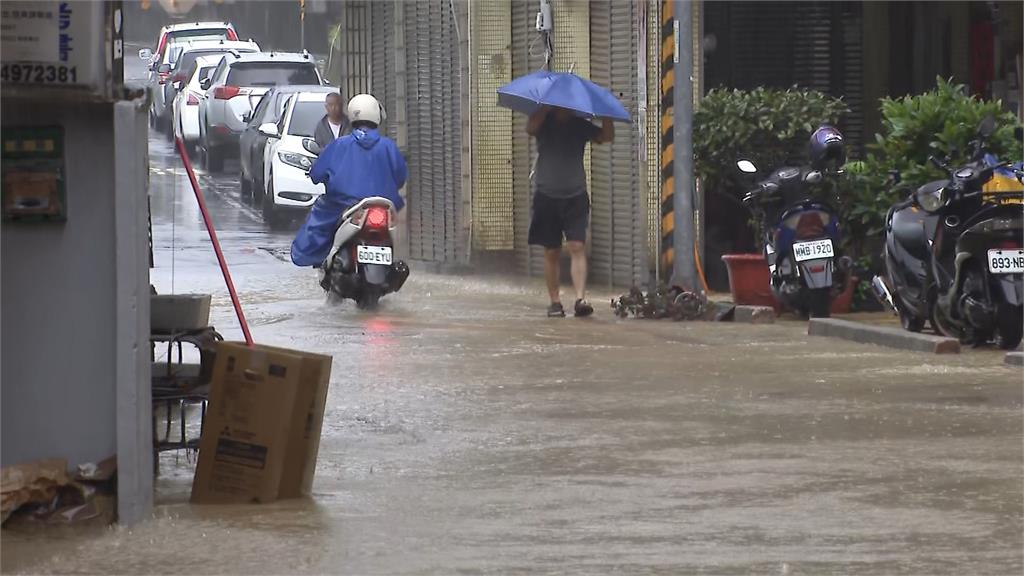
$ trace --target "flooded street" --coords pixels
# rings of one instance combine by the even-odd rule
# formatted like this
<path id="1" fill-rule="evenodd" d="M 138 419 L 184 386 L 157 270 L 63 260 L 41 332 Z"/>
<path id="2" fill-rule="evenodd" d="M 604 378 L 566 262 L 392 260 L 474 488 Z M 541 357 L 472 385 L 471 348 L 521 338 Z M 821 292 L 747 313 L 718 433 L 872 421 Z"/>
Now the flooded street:
<path id="1" fill-rule="evenodd" d="M 1022 484 L 1022 382 L 1020 369 L 1004 366 L 997 350 L 979 350 L 953 356 L 930 356 L 807 336 L 803 323 L 767 325 L 622 321 L 613 317 L 604 292 L 594 296 L 598 314 L 588 320 L 544 318 L 545 293 L 541 280 L 431 275 L 416 267 L 402 292 L 386 296 L 374 314 L 327 303 L 312 270 L 294 267 L 286 257 L 294 230 L 268 231 L 256 210 L 238 197 L 237 164 L 229 163 L 225 175 L 199 177 L 256 342 L 333 355 L 334 361 L 313 499 L 258 506 L 192 506 L 188 501 L 194 463 L 183 453 L 162 455 L 154 519 L 132 528 L 37 532 L 4 531 L 4 573 L 199 573 L 496 574 L 500 573 L 1019 574 L 1024 570 Z M 151 188 L 156 266 L 151 275 L 158 293 L 212 292 L 212 323 L 231 341 L 242 337 L 183 169 L 165 137 L 151 138 Z"/>

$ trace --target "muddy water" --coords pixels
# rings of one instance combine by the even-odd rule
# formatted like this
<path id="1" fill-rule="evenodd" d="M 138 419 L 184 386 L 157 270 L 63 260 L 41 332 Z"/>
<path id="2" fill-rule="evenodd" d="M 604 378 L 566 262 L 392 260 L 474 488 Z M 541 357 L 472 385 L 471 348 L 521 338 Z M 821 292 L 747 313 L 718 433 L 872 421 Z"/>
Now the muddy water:
<path id="1" fill-rule="evenodd" d="M 335 361 L 313 499 L 260 506 L 192 506 L 187 503 L 193 463 L 183 455 L 163 455 L 153 520 L 131 528 L 3 532 L 4 573 L 349 573 L 511 573 L 1020 574 L 1022 570 L 1022 372 L 1002 365 L 993 350 L 937 357 L 807 337 L 798 324 L 753 326 L 616 321 L 602 303 L 594 320 L 543 319 L 543 288 L 531 281 L 430 276 L 417 270 L 402 294 L 386 297 L 378 314 L 325 305 L 311 274 L 283 261 L 290 233 L 265 231 L 254 210 L 238 200 L 229 177 L 202 177 L 257 341 L 332 354 Z M 154 218 L 158 265 L 152 275 L 159 291 L 209 291 L 215 295 L 214 323 L 231 339 L 240 336 L 186 188 L 172 194 L 179 175 L 154 175 Z M 169 158 L 155 142 L 154 168 Z"/>

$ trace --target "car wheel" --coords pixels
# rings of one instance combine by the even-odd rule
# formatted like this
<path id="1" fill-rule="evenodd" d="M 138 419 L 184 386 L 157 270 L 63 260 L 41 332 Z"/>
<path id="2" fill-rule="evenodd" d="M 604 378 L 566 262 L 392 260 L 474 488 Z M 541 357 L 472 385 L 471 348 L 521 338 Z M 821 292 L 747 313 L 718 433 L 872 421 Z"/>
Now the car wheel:
<path id="1" fill-rule="evenodd" d="M 263 219 L 265 224 L 272 227 L 274 226 L 276 213 L 274 199 L 272 177 L 265 189 L 262 198 L 262 203 L 261 210 Z"/>
<path id="2" fill-rule="evenodd" d="M 244 200 L 251 198 L 253 190 L 251 181 L 245 176 L 243 171 L 240 175 L 240 197 Z"/>
<path id="3" fill-rule="evenodd" d="M 206 149 L 206 168 L 209 173 L 218 173 L 223 171 L 224 161 L 223 151 L 217 147 L 209 144 Z"/>

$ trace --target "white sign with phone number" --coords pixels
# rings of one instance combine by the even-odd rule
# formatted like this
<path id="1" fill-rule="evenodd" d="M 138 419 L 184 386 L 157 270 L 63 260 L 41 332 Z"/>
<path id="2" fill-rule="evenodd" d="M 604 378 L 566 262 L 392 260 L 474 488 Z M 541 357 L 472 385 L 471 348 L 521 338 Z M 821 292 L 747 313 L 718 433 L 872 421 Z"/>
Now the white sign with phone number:
<path id="1" fill-rule="evenodd" d="M 101 85 L 106 77 L 105 63 L 104 2 L 49 1 L 21 1 L 3 0 L 0 4 L 0 61 L 0 80 L 6 84 Z"/>

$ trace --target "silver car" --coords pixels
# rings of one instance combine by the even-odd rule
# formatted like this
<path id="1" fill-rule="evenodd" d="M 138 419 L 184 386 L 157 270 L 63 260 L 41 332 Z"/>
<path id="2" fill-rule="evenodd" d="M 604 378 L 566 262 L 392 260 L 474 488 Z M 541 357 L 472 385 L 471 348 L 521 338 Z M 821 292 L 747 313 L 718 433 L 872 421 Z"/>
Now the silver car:
<path id="1" fill-rule="evenodd" d="M 264 94 L 272 87 L 283 85 L 323 85 L 323 78 L 313 58 L 307 53 L 264 53 L 248 54 L 232 51 L 226 54 L 212 75 L 202 82 L 205 92 L 200 102 L 200 145 L 205 159 L 206 169 L 211 172 L 222 171 L 225 154 L 235 155 L 239 148 L 239 138 L 246 125 L 246 119 Z"/>

